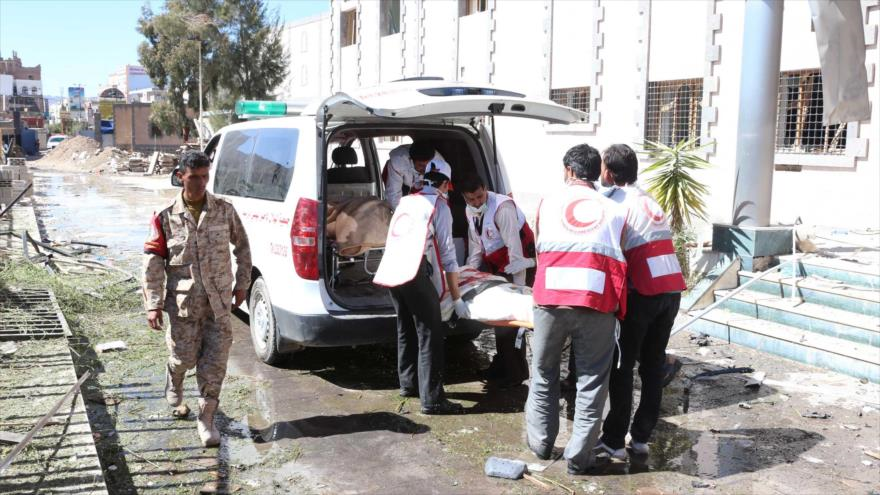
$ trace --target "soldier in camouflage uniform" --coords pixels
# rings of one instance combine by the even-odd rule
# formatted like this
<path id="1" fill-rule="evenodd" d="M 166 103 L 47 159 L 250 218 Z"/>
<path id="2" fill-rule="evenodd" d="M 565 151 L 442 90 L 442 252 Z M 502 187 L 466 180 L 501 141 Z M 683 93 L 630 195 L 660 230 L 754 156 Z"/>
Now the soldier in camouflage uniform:
<path id="1" fill-rule="evenodd" d="M 243 302 L 250 284 L 251 260 L 248 238 L 237 213 L 231 204 L 206 192 L 209 173 L 210 159 L 201 152 L 190 151 L 183 154 L 177 174 L 183 185 L 182 191 L 175 201 L 153 217 L 151 238 L 145 243 L 144 278 L 144 296 L 149 326 L 157 331 L 163 329 L 162 310 L 168 312 L 170 324 L 165 336 L 170 356 L 166 368 L 166 399 L 173 408 L 182 404 L 182 384 L 187 370 L 196 367 L 199 392 L 198 430 L 201 441 L 206 447 L 219 445 L 220 437 L 214 420 L 232 342 L 230 310 Z M 237 268 L 234 281 L 229 246 L 231 242 Z"/>

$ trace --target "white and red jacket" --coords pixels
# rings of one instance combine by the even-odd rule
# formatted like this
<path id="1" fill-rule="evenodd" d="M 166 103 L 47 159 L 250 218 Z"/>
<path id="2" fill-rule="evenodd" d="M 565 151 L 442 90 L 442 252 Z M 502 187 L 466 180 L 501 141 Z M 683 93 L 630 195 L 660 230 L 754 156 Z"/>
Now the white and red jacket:
<path id="1" fill-rule="evenodd" d="M 446 201 L 437 194 L 429 194 L 421 192 L 402 197 L 390 223 L 383 255 L 373 280 L 375 284 L 385 287 L 398 287 L 414 279 L 419 269 L 423 255 L 433 267 L 431 278 L 440 299 L 447 290 L 442 268 L 458 271 L 457 265 L 449 267 L 444 265 L 454 263 L 448 260 L 448 254 L 442 257 L 435 233 L 434 218 L 441 206 L 446 210 L 440 213 L 449 216 L 447 228 L 451 228 L 451 218 Z M 447 244 L 452 244 L 449 238 Z M 450 235 L 447 230 L 446 236 Z"/>
<path id="2" fill-rule="evenodd" d="M 626 210 L 593 189 L 586 182 L 572 181 L 558 193 L 543 199 L 538 211 L 537 228 L 538 232 L 537 249 L 538 267 L 533 293 L 534 302 L 539 305 L 571 306 L 586 307 L 605 313 L 617 312 L 618 318 L 624 318 L 626 309 L 626 263 L 621 244 L 621 240 L 626 220 Z"/>
<path id="3" fill-rule="evenodd" d="M 494 274 L 501 273 L 511 260 L 508 247 L 505 243 L 496 220 L 496 212 L 501 205 L 509 202 L 516 212 L 521 248 L 518 254 L 526 259 L 535 257 L 534 235 L 527 222 L 524 214 L 510 197 L 489 191 L 487 194 L 486 211 L 481 215 L 475 215 L 466 209 L 466 215 L 470 232 L 469 238 L 478 240 L 482 259 L 491 269 Z"/>
<path id="4" fill-rule="evenodd" d="M 640 294 L 649 296 L 672 292 L 679 292 L 686 289 L 686 285 L 673 243 L 672 236 L 666 216 L 661 208 L 651 196 L 635 186 L 614 187 L 605 192 L 606 196 L 628 209 L 627 223 L 623 239 L 623 247 L 628 267 L 628 276 L 631 286 Z"/>

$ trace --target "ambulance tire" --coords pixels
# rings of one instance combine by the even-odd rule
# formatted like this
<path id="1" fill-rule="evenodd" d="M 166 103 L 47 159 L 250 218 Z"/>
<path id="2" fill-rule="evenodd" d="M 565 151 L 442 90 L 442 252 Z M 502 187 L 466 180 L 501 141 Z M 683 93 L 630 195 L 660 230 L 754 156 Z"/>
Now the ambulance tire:
<path id="1" fill-rule="evenodd" d="M 284 356 L 278 349 L 278 330 L 267 285 L 262 277 L 258 277 L 252 286 L 249 300 L 250 330 L 254 351 L 263 362 L 271 365 L 280 362 Z"/>

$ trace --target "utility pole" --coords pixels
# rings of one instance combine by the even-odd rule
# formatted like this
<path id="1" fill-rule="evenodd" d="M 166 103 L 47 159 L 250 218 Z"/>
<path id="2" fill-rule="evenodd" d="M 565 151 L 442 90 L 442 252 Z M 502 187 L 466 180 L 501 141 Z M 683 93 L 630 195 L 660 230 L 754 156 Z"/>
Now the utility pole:
<path id="1" fill-rule="evenodd" d="M 202 41 L 199 36 L 198 41 L 199 45 L 198 50 L 199 59 L 198 63 L 199 77 L 199 108 L 198 123 L 199 147 L 200 151 L 204 148 L 203 135 L 203 124 L 202 120 L 203 110 L 202 106 L 203 104 L 203 99 L 202 66 Z"/>

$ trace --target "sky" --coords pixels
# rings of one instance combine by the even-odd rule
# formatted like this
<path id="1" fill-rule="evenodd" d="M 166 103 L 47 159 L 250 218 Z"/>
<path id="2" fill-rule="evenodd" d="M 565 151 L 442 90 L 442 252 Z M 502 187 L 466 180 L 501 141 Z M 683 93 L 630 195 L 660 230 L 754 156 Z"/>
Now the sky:
<path id="1" fill-rule="evenodd" d="M 155 13 L 161 11 L 164 1 L 157 0 L 0 0 L 0 58 L 10 58 L 15 50 L 25 66 L 41 65 L 43 93 L 49 96 L 66 95 L 67 86 L 83 86 L 87 97 L 97 95 L 100 86 L 106 85 L 109 75 L 126 64 L 138 65 L 137 47 L 144 38 L 135 30 L 143 5 L 149 4 Z M 282 23 L 294 21 L 329 10 L 329 0 L 266 0 L 269 9 L 278 9 Z"/>

